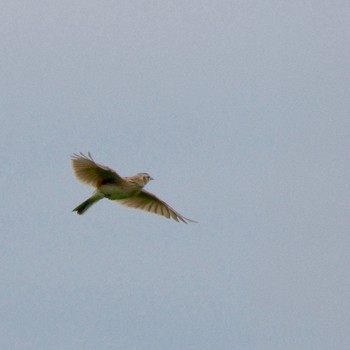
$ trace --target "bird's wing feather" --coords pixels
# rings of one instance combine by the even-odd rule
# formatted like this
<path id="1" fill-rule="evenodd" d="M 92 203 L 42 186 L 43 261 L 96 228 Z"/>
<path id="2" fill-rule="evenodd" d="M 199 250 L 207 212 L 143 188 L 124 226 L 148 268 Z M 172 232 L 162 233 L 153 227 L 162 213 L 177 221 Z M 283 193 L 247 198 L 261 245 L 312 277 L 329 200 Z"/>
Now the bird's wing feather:
<path id="1" fill-rule="evenodd" d="M 177 212 L 167 204 L 161 200 L 151 193 L 143 189 L 138 195 L 119 200 L 117 201 L 123 205 L 134 208 L 143 210 L 166 217 L 167 218 L 172 218 L 176 221 L 181 221 L 185 223 L 190 222 L 196 222 L 183 216 Z"/>
<path id="2" fill-rule="evenodd" d="M 86 156 L 82 153 L 78 154 L 73 154 L 71 160 L 74 173 L 78 180 L 82 182 L 95 187 L 99 187 L 103 183 L 108 182 L 112 182 L 116 184 L 122 183 L 124 180 L 113 170 L 105 166 L 99 164 L 94 161 L 90 153 Z"/>

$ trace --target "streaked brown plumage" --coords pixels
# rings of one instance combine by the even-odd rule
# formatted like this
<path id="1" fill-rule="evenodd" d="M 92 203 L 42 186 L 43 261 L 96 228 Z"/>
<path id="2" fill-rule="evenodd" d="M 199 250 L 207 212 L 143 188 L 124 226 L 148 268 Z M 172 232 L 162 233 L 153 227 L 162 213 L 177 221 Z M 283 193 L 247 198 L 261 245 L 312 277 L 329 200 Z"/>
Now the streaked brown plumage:
<path id="1" fill-rule="evenodd" d="M 74 209 L 78 214 L 82 214 L 93 204 L 103 198 L 117 201 L 121 204 L 130 207 L 143 210 L 169 218 L 186 223 L 195 221 L 188 219 L 177 212 L 167 204 L 151 193 L 142 188 L 153 178 L 148 173 L 140 173 L 131 177 L 121 177 L 113 170 L 105 166 L 99 164 L 94 161 L 90 153 L 86 156 L 82 153 L 78 154 L 73 154 L 72 159 L 71 158 L 73 171 L 79 181 L 83 182 L 96 188 L 96 190 L 91 197 L 82 203 Z"/>

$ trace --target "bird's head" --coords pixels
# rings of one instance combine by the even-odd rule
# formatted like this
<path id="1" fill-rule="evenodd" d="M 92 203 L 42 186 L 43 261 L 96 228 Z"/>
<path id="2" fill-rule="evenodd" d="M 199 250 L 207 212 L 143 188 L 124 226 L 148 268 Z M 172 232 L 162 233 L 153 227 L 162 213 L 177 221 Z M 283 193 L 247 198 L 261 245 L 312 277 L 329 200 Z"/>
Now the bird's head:
<path id="1" fill-rule="evenodd" d="M 142 187 L 146 185 L 150 180 L 155 180 L 147 173 L 139 173 L 134 177 L 135 179 Z"/>

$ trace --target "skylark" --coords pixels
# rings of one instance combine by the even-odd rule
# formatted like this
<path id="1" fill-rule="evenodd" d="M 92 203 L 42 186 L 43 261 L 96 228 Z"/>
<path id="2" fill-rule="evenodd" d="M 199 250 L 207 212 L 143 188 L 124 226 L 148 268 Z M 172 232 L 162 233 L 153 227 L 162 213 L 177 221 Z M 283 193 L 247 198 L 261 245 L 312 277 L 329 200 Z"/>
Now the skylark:
<path id="1" fill-rule="evenodd" d="M 94 161 L 90 153 L 86 156 L 82 153 L 78 154 L 73 154 L 71 159 L 73 171 L 78 180 L 96 188 L 92 196 L 72 210 L 81 215 L 96 202 L 104 198 L 116 201 L 123 205 L 134 208 L 143 210 L 169 218 L 186 223 L 195 221 L 188 219 L 177 212 L 163 201 L 158 198 L 153 194 L 143 189 L 148 182 L 153 179 L 148 173 L 138 173 L 137 175 L 129 177 L 122 177 L 113 170 L 105 166 L 99 164 Z"/>

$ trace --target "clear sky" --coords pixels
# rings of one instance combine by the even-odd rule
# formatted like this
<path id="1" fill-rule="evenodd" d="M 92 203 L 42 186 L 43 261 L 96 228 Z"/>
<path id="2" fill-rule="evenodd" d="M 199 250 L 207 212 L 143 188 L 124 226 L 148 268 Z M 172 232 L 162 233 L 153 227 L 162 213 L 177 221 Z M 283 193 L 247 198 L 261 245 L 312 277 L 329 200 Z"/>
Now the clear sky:
<path id="1" fill-rule="evenodd" d="M 0 143 L 1 147 L 0 260 L 0 348 L 15 350 L 130 350 L 236 350 L 292 350 L 329 349 L 346 350 L 350 348 L 350 164 L 350 5 L 348 1 L 260 1 L 256 0 L 234 1 L 105 1 L 12 1 L 2 1 L 0 16 Z M 154 179 L 146 188 L 199 224 L 183 224 L 103 200 L 81 217 L 71 211 L 94 190 L 76 181 L 70 169 L 70 154 L 90 151 L 96 160 L 125 176 L 147 171 Z"/>

